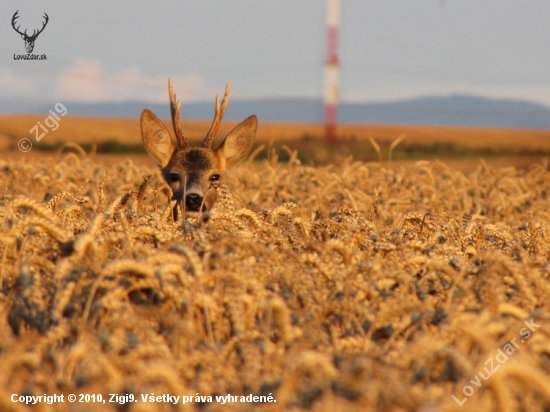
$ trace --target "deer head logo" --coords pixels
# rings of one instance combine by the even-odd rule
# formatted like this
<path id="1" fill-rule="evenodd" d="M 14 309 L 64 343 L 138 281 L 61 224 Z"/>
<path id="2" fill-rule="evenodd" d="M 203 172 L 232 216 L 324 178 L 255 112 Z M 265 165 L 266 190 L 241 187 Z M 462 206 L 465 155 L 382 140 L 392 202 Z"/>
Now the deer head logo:
<path id="1" fill-rule="evenodd" d="M 18 11 L 12 16 L 12 26 L 17 33 L 19 33 L 25 42 L 25 46 L 27 53 L 32 53 L 36 39 L 41 32 L 43 31 L 47 24 L 49 19 L 48 14 L 44 13 L 45 20 L 41 29 L 39 30 L 34 30 L 32 35 L 27 35 L 27 29 L 25 32 L 21 32 L 19 29 L 20 26 L 15 27 L 16 21 L 18 17 Z"/>

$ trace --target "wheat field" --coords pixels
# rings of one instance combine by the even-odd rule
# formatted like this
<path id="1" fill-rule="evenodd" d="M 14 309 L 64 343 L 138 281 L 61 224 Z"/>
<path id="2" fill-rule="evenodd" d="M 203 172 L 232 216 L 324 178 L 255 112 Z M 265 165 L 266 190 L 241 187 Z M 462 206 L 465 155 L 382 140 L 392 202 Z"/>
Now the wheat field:
<path id="1" fill-rule="evenodd" d="M 83 154 L 61 154 L 57 157 L 0 159 L 0 411 L 278 411 L 545 411 L 550 407 L 550 319 L 548 294 L 550 241 L 550 173 L 544 161 L 524 169 L 491 167 L 481 160 L 474 172 L 464 173 L 439 162 L 420 161 L 409 167 L 349 160 L 338 166 L 304 166 L 293 152 L 288 163 L 279 163 L 275 154 L 265 161 L 240 164 L 217 189 L 220 198 L 210 213 L 173 222 L 170 194 L 155 169 L 128 160 L 103 164 Z M 65 395 L 65 402 L 27 406 L 12 396 Z M 142 400 L 151 395 L 181 396 L 177 405 Z M 88 402 L 66 402 L 68 394 L 89 394 Z M 137 402 L 109 402 L 112 393 Z M 245 401 L 253 398 L 277 402 Z"/>
<path id="2" fill-rule="evenodd" d="M 360 140 L 367 144 L 370 136 L 383 146 L 388 145 L 399 136 L 405 134 L 407 138 L 403 144 L 420 145 L 429 145 L 435 142 L 453 145 L 457 147 L 500 149 L 505 148 L 517 151 L 537 150 L 546 152 L 550 151 L 550 130 L 532 130 L 479 127 L 402 125 L 341 124 L 337 129 L 340 137 L 346 141 Z M 57 129 L 46 133 L 40 143 L 48 144 L 68 141 L 83 144 L 100 143 L 107 140 L 114 140 L 128 145 L 141 144 L 140 124 L 134 119 L 105 118 L 97 117 L 81 117 L 68 115 L 61 120 Z M 322 145 L 325 131 L 324 125 L 318 124 L 267 122 L 260 119 L 257 135 L 257 141 L 267 144 L 271 141 L 282 142 L 296 146 L 305 138 L 314 141 L 317 146 Z M 35 133 L 29 132 L 36 124 L 44 122 L 44 115 L 0 115 L 0 149 L 11 149 L 17 151 L 17 142 L 22 138 L 31 138 L 35 144 Z M 202 142 L 205 132 L 211 124 L 211 120 L 182 119 L 181 126 L 190 141 Z M 224 121 L 220 126 L 220 135 L 226 135 L 240 122 L 232 121 Z M 171 129 L 171 119 L 164 119 L 166 126 Z"/>

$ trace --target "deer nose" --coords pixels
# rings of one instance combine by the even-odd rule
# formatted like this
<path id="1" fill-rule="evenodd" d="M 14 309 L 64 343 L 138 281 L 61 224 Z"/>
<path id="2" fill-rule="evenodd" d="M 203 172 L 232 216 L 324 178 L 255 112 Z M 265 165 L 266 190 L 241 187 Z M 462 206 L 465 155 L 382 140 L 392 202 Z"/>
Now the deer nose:
<path id="1" fill-rule="evenodd" d="M 194 193 L 189 193 L 188 195 L 187 193 L 185 200 L 186 208 L 191 211 L 198 211 L 203 201 L 203 197 L 198 194 Z"/>

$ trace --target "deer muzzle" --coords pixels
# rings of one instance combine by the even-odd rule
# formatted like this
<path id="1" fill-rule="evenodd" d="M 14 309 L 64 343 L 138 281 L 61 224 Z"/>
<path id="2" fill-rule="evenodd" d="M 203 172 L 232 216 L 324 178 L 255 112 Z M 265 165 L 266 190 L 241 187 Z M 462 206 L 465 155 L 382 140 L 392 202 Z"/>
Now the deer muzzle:
<path id="1" fill-rule="evenodd" d="M 199 211 L 200 208 L 203 203 L 204 197 L 197 193 L 187 193 L 185 197 L 185 205 L 187 210 L 192 211 Z"/>

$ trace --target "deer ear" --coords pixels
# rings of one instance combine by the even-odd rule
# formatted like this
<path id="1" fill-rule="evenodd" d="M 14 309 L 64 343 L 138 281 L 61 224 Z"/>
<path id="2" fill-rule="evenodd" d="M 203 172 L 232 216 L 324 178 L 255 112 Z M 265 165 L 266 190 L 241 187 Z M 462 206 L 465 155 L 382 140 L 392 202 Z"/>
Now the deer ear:
<path id="1" fill-rule="evenodd" d="M 227 169 L 243 160 L 247 156 L 251 149 L 255 139 L 257 127 L 257 117 L 253 114 L 237 126 L 231 131 L 216 150 L 216 154 L 221 157 L 225 158 Z"/>
<path id="2" fill-rule="evenodd" d="M 176 150 L 175 146 L 173 143 L 169 132 L 163 123 L 150 110 L 146 109 L 142 112 L 141 119 L 141 127 L 142 139 L 145 147 L 150 156 L 154 159 L 159 166 L 163 168 L 167 166 Z"/>

